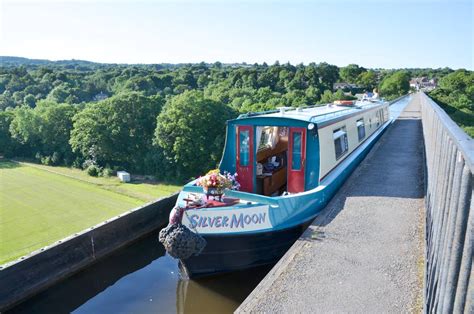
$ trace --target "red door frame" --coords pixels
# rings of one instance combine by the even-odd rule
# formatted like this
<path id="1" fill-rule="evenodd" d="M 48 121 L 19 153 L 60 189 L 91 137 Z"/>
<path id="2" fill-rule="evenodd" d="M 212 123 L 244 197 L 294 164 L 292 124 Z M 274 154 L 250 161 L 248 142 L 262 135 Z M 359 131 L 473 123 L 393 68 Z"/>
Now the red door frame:
<path id="1" fill-rule="evenodd" d="M 236 171 L 238 175 L 237 179 L 241 186 L 240 189 L 241 191 L 253 193 L 254 191 L 254 133 L 253 126 L 247 125 L 237 125 L 236 130 Z M 249 131 L 249 157 L 248 164 L 243 166 L 241 165 L 240 154 L 240 138 L 239 140 L 240 131 Z"/>
<path id="2" fill-rule="evenodd" d="M 291 193 L 303 192 L 305 188 L 305 174 L 306 152 L 306 128 L 296 127 L 289 127 L 289 147 L 288 168 L 287 191 Z M 292 169 L 293 163 L 293 133 L 301 133 L 301 157 L 299 170 Z"/>

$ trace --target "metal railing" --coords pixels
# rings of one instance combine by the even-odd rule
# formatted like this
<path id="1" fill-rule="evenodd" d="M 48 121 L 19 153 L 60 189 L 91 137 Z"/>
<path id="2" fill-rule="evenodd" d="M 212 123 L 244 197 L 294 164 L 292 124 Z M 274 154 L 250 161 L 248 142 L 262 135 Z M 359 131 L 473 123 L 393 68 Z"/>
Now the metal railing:
<path id="1" fill-rule="evenodd" d="M 433 101 L 423 93 L 419 93 L 421 107 L 426 159 L 426 254 L 424 296 L 424 313 L 474 313 L 474 279 L 472 274 L 474 231 L 474 213 L 472 200 L 473 180 L 474 141 L 454 123 L 446 113 Z"/>

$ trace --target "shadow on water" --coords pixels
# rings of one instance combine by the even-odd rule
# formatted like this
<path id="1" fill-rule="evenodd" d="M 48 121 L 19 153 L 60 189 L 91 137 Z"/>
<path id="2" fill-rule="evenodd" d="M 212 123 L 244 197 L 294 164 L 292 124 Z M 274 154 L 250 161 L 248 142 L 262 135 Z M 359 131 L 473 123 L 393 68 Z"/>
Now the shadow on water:
<path id="1" fill-rule="evenodd" d="M 165 250 L 158 241 L 156 233 L 113 254 L 85 270 L 52 287 L 12 309 L 7 313 L 153 313 L 232 313 L 270 270 L 271 266 L 262 267 L 251 270 L 196 280 L 187 280 L 182 275 L 177 261 L 165 254 Z"/>

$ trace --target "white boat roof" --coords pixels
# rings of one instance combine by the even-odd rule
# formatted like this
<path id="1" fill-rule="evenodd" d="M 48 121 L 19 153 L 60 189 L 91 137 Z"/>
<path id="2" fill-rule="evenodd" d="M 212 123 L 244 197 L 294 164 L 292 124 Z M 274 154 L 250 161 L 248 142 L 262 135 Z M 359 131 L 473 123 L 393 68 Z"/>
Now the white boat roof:
<path id="1" fill-rule="evenodd" d="M 303 121 L 317 123 L 329 120 L 349 114 L 353 113 L 362 109 L 367 109 L 381 105 L 382 101 L 373 102 L 363 101 L 357 101 L 354 106 L 348 106 L 328 104 L 314 107 L 300 108 L 286 107 L 277 111 L 276 110 L 268 112 L 254 113 L 241 115 L 238 119 L 265 118 L 283 118 Z"/>

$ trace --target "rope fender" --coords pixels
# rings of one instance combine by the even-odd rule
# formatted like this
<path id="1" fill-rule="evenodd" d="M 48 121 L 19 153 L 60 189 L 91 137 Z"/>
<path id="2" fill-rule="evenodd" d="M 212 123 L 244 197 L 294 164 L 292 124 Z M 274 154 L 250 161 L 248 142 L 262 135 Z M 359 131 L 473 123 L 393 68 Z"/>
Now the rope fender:
<path id="1" fill-rule="evenodd" d="M 159 241 L 162 243 L 169 255 L 177 259 L 185 260 L 194 255 L 196 256 L 200 254 L 206 245 L 206 240 L 196 232 L 192 231 L 181 223 L 183 214 L 186 209 L 176 206 L 171 212 L 168 226 L 162 229 L 159 234 Z"/>

